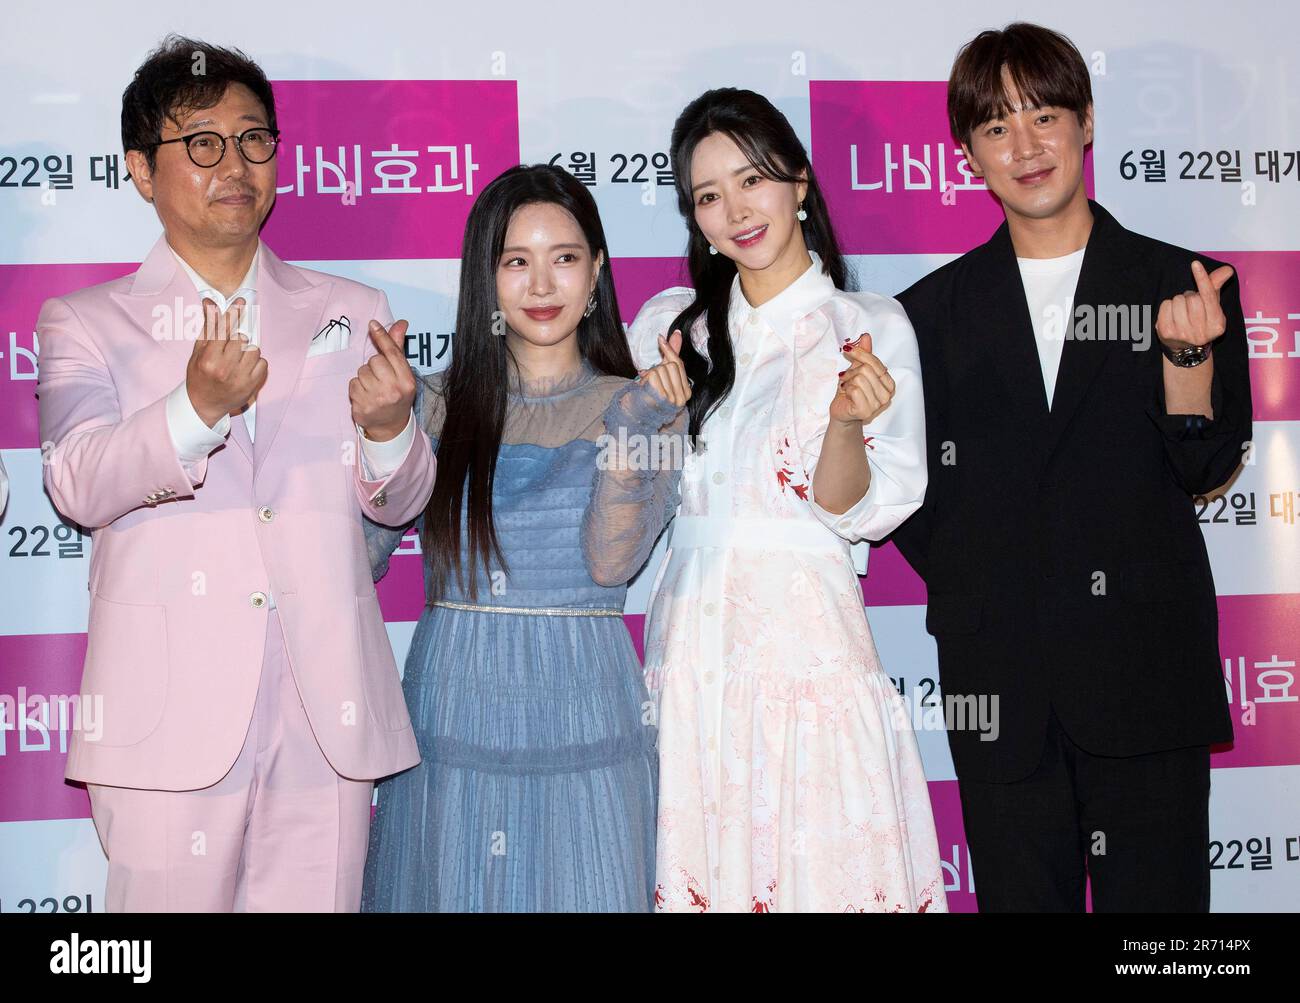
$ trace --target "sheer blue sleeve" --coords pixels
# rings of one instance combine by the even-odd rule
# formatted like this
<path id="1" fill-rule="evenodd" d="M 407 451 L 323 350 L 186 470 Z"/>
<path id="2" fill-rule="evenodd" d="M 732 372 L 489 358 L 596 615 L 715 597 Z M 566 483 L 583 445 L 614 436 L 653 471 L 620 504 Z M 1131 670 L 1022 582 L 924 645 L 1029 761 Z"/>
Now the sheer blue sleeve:
<path id="1" fill-rule="evenodd" d="M 614 395 L 604 413 L 605 434 L 601 436 L 592 493 L 582 524 L 583 554 L 593 581 L 605 586 L 621 585 L 631 578 L 647 560 L 655 542 L 676 510 L 686 446 L 687 410 L 675 407 L 646 382 L 631 382 Z"/>

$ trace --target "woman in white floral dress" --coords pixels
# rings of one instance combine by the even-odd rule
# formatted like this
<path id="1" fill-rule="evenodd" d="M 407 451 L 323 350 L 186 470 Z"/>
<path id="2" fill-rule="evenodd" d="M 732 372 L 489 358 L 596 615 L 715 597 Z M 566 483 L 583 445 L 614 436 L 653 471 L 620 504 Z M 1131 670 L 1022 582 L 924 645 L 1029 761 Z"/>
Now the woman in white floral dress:
<path id="1" fill-rule="evenodd" d="M 783 116 L 760 94 L 727 88 L 708 92 L 685 109 L 673 129 L 672 152 L 681 209 L 690 233 L 689 262 L 694 288 L 670 288 L 646 302 L 628 332 L 638 367 L 659 364 L 658 335 L 689 329 L 680 354 L 691 382 L 690 431 L 696 437 L 682 478 L 682 500 L 650 600 L 645 637 L 645 676 L 658 712 L 660 769 L 655 900 L 663 911 L 946 911 L 944 881 L 925 776 L 905 703 L 880 665 L 867 621 L 850 543 L 885 536 L 922 503 L 926 482 L 922 391 L 915 337 L 903 309 L 890 297 L 850 292 L 825 205 L 802 145 Z"/>

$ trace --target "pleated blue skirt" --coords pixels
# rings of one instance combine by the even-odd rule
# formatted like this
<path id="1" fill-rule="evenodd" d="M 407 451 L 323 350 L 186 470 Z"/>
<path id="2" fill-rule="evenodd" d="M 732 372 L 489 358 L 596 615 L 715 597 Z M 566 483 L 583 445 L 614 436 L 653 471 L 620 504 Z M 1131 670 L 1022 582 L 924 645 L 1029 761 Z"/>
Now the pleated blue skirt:
<path id="1" fill-rule="evenodd" d="M 414 633 L 404 672 L 404 692 L 422 757 L 421 764 L 378 784 L 378 807 L 371 828 L 362 902 L 364 912 L 652 911 L 657 773 L 656 730 L 638 659 L 621 617 L 504 614 L 427 606 Z"/>

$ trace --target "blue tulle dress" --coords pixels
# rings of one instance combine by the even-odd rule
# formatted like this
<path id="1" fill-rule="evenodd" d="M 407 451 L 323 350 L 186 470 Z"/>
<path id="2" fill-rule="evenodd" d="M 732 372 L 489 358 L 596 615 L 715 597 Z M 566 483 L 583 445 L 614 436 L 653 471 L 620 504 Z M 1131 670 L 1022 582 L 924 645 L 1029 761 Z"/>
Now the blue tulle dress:
<path id="1" fill-rule="evenodd" d="M 651 911 L 653 902 L 657 776 L 656 728 L 640 665 L 621 615 L 628 579 L 641 567 L 676 507 L 686 415 L 646 384 L 597 373 L 584 361 L 578 369 L 554 379 L 521 384 L 513 375 L 493 494 L 494 521 L 508 570 L 478 568 L 476 601 L 452 585 L 440 605 L 426 605 L 414 632 L 404 670 L 404 692 L 422 756 L 421 764 L 380 783 L 365 872 L 362 911 Z M 436 449 L 443 416 L 442 373 L 421 377 L 416 410 Z M 382 577 L 403 530 L 366 524 L 375 579 Z"/>

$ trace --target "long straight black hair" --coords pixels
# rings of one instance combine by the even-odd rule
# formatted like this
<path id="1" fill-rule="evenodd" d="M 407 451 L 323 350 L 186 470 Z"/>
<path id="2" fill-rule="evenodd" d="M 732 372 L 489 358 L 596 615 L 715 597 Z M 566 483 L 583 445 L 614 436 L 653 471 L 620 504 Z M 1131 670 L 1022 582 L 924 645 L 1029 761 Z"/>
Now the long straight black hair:
<path id="1" fill-rule="evenodd" d="M 709 242 L 694 219 L 694 197 L 691 191 L 691 164 L 696 145 L 713 133 L 723 133 L 733 140 L 759 174 L 771 180 L 797 184 L 801 170 L 806 172 L 807 187 L 803 207 L 808 217 L 801 224 L 805 245 L 820 255 L 824 271 L 838 289 L 849 290 L 851 280 L 832 228 L 826 203 L 804 147 L 785 116 L 762 95 L 746 89 L 722 88 L 709 90 L 686 106 L 673 126 L 670 149 L 679 207 L 689 232 L 687 259 L 696 299 L 672 323 L 670 330 L 680 329 L 684 336 L 680 354 L 693 390 L 688 406 L 690 435 L 697 435 L 711 411 L 722 403 L 734 385 L 735 365 L 728 323 L 730 289 L 738 269 L 733 261 L 722 253 L 709 254 Z M 705 315 L 708 329 L 707 360 L 695 347 L 688 334 L 696 319 Z"/>
<path id="2" fill-rule="evenodd" d="M 571 214 L 582 230 L 593 259 L 602 251 L 605 258 L 596 283 L 596 310 L 580 321 L 576 334 L 580 355 L 599 373 L 635 378 L 637 373 L 620 318 L 605 237 L 595 201 L 587 188 L 564 169 L 547 164 L 519 165 L 506 170 L 480 192 L 468 216 L 462 250 L 457 318 L 450 361 L 444 381 L 445 417 L 437 450 L 437 479 L 424 514 L 421 542 L 431 571 L 429 601 L 445 594 L 452 572 L 473 600 L 476 596 L 476 574 L 464 572 L 480 561 L 488 572 L 494 555 L 502 571 L 507 569 L 493 522 L 492 489 L 506 418 L 510 355 L 497 296 L 496 276 L 512 214 L 525 205 L 551 202 Z M 461 516 L 467 492 L 468 556 L 461 554 Z"/>

